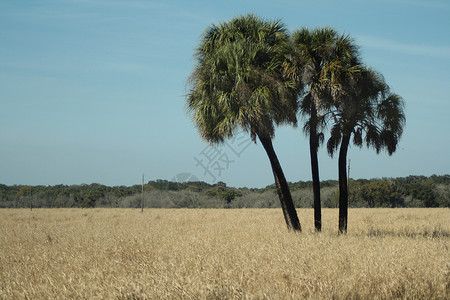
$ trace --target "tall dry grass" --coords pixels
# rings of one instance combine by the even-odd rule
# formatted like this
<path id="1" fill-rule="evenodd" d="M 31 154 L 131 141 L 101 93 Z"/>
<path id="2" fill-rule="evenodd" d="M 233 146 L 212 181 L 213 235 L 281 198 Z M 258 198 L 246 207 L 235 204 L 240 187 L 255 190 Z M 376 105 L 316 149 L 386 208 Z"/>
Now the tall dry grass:
<path id="1" fill-rule="evenodd" d="M 450 295 L 449 247 L 450 237 L 450 209 L 349 209 L 349 234 L 337 235 L 337 209 L 323 210 L 324 232 L 316 235 L 313 230 L 313 211 L 309 209 L 298 210 L 304 230 L 301 234 L 287 232 L 280 209 L 210 210 L 177 210 L 147 209 L 142 213 L 136 209 L 57 209 L 11 210 L 0 210 L 0 298 L 5 299 L 99 299 L 206 299 L 217 298 L 282 299 L 379 298 L 449 299 Z"/>

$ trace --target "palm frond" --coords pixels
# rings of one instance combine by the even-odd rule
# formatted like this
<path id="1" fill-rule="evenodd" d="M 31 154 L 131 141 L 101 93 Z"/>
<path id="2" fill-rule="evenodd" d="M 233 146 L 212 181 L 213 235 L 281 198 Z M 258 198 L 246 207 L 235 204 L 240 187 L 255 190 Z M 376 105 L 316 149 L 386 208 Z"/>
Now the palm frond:
<path id="1" fill-rule="evenodd" d="M 330 134 L 330 138 L 328 139 L 327 146 L 327 151 L 332 158 L 335 152 L 338 148 L 342 138 L 343 129 L 341 125 L 342 124 L 336 123 L 332 128 Z"/>

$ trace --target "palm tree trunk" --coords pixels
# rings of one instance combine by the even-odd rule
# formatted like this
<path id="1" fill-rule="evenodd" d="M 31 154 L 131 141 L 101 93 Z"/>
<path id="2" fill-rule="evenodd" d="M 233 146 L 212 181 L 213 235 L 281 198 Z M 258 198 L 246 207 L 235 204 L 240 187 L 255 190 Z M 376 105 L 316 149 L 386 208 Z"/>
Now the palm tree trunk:
<path id="1" fill-rule="evenodd" d="M 348 194 L 346 162 L 347 160 L 347 153 L 350 140 L 350 133 L 345 133 L 342 139 L 339 154 L 338 164 L 339 174 L 339 233 L 347 233 L 348 209 Z"/>
<path id="2" fill-rule="evenodd" d="M 315 227 L 316 231 L 320 232 L 322 223 L 321 218 L 321 208 L 320 185 L 319 173 L 318 156 L 319 138 L 317 134 L 317 128 L 316 123 L 317 113 L 315 107 L 312 107 L 311 114 L 310 135 L 310 154 L 311 162 L 312 182 L 313 186 L 314 206 L 314 217 Z"/>
<path id="3" fill-rule="evenodd" d="M 301 231 L 301 227 L 288 185 L 281 167 L 273 147 L 271 139 L 269 138 L 258 136 L 269 158 L 273 172 L 277 189 L 277 191 L 286 223 L 288 230 Z"/>

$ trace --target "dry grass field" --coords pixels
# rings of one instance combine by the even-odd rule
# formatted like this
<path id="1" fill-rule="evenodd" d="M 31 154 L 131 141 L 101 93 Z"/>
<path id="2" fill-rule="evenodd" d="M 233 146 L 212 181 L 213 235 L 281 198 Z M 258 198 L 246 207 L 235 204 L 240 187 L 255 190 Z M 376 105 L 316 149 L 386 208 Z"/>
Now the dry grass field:
<path id="1" fill-rule="evenodd" d="M 313 230 L 313 210 L 299 209 L 299 215 L 304 231 L 300 234 L 286 231 L 281 209 L 245 209 L 239 210 L 191 209 L 147 209 L 142 213 L 135 209 L 1 209 L 0 214 L 0 299 L 229 299 L 420 299 L 450 299 L 450 209 L 349 209 L 349 234 L 337 235 L 337 209 L 323 209 L 324 233 L 316 234 Z"/>

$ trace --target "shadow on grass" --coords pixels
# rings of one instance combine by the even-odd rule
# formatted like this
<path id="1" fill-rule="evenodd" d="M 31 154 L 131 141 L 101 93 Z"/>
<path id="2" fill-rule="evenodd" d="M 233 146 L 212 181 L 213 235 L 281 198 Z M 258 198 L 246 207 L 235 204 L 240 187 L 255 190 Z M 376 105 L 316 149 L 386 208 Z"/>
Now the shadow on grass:
<path id="1" fill-rule="evenodd" d="M 417 238 L 421 237 L 430 239 L 441 238 L 450 238 L 450 232 L 439 228 L 435 228 L 431 230 L 427 230 L 415 232 L 403 231 L 395 231 L 385 230 L 374 228 L 370 228 L 368 232 L 364 235 L 370 237 L 400 237 Z"/>

